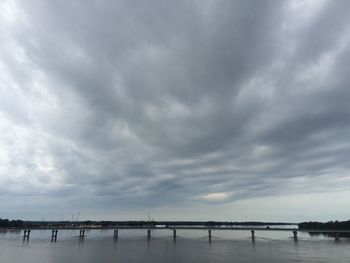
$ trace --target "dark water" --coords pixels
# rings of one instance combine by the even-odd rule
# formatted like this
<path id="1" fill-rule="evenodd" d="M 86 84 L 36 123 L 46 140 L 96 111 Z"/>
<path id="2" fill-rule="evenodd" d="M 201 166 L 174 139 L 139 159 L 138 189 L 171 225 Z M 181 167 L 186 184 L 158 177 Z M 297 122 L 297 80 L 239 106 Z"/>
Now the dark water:
<path id="1" fill-rule="evenodd" d="M 310 236 L 306 233 L 299 233 L 299 239 L 297 243 L 291 238 L 293 233 L 285 232 L 271 232 L 257 231 L 254 244 L 250 239 L 250 231 L 212 231 L 213 239 L 211 243 L 208 242 L 207 232 L 202 230 L 195 231 L 177 230 L 178 237 L 175 243 L 172 238 L 172 232 L 168 230 L 158 230 L 152 231 L 152 238 L 148 242 L 145 230 L 120 230 L 118 242 L 113 242 L 113 231 L 99 230 L 88 231 L 84 242 L 79 241 L 78 235 L 79 231 L 59 230 L 57 243 L 50 243 L 51 231 L 32 231 L 29 242 L 22 242 L 23 232 L 0 232 L 0 263 L 33 263 L 43 262 L 47 263 L 70 262 L 82 263 L 129 262 L 242 262 L 350 262 L 350 239 L 343 239 L 339 242 L 335 242 L 332 238 L 320 236 Z"/>

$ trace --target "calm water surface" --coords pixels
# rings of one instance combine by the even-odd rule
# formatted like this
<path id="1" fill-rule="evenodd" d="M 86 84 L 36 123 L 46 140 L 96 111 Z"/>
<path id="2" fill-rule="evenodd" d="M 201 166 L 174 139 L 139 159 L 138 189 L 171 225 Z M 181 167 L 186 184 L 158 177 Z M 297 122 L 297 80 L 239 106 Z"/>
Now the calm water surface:
<path id="1" fill-rule="evenodd" d="M 32 232 L 29 242 L 22 242 L 23 231 L 0 232 L 0 263 L 36 263 L 41 262 L 50 263 L 73 262 L 77 263 L 144 262 L 255 262 L 350 262 L 350 239 L 344 239 L 336 243 L 332 238 L 321 236 L 310 236 L 306 233 L 299 233 L 299 241 L 294 243 L 291 232 L 276 232 L 256 231 L 256 240 L 254 244 L 250 239 L 250 231 L 213 231 L 213 241 L 208 243 L 207 231 L 201 230 L 194 231 L 182 230 L 177 231 L 178 236 L 175 243 L 172 238 L 172 232 L 168 230 L 158 230 L 152 231 L 152 237 L 149 242 L 146 237 L 146 230 L 120 230 L 118 242 L 113 242 L 113 230 L 96 230 L 86 231 L 87 235 L 84 242 L 80 242 L 78 237 L 79 231 L 59 230 L 57 243 L 50 243 L 51 231 L 37 230 Z"/>

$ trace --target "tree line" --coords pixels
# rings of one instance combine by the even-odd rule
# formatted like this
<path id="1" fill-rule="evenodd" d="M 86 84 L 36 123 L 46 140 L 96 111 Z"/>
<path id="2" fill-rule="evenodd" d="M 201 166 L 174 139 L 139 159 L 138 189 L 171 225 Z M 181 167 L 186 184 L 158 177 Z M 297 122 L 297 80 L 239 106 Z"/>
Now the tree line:
<path id="1" fill-rule="evenodd" d="M 186 226 L 190 226 L 219 227 L 250 226 L 256 226 L 291 225 L 290 223 L 276 222 L 258 222 L 254 221 L 244 222 L 213 221 L 165 221 L 143 220 L 135 221 L 137 220 L 117 221 L 92 221 L 88 220 L 82 221 L 27 221 L 17 220 L 1 219 L 0 217 L 0 228 L 21 228 L 25 227 L 34 228 L 70 227 L 89 226 L 99 227 L 103 228 L 114 227 L 150 227 L 163 226 L 167 227 Z"/>
<path id="2" fill-rule="evenodd" d="M 4 219 L 0 218 L 0 227 L 3 228 L 19 228 L 24 226 L 24 224 L 22 220 L 14 220 Z"/>
<path id="3" fill-rule="evenodd" d="M 299 229 L 303 229 L 312 230 L 314 229 L 319 230 L 349 230 L 350 228 L 350 220 L 346 220 L 348 221 L 330 221 L 325 223 L 317 222 L 311 222 L 313 221 L 307 222 L 303 222 L 298 224 Z"/>

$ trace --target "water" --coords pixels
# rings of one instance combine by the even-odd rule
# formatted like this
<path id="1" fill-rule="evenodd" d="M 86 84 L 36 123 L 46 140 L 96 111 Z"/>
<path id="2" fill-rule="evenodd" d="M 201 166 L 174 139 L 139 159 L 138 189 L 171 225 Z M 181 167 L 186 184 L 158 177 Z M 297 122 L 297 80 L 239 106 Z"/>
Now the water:
<path id="1" fill-rule="evenodd" d="M 222 230 L 212 231 L 213 238 L 211 243 L 208 242 L 207 231 L 201 230 L 190 231 L 186 230 L 177 230 L 177 239 L 175 243 L 172 238 L 172 230 L 153 230 L 150 242 L 146 237 L 146 230 L 119 230 L 119 238 L 117 242 L 113 242 L 113 230 L 96 230 L 86 231 L 86 236 L 84 242 L 78 241 L 79 230 L 58 230 L 58 239 L 56 243 L 50 243 L 51 231 L 45 230 L 36 230 L 31 232 L 29 243 L 22 241 L 23 231 L 14 231 L 0 232 L 0 263 L 34 263 L 41 262 L 50 263 L 73 262 L 77 263 L 142 262 L 239 262 L 270 262 L 350 262 L 350 239 L 342 239 L 338 243 L 331 238 L 323 236 L 310 236 L 306 233 L 298 233 L 298 243 L 292 239 L 292 233 L 286 232 L 255 231 L 256 237 L 254 244 L 250 239 L 250 231 L 226 231 Z"/>

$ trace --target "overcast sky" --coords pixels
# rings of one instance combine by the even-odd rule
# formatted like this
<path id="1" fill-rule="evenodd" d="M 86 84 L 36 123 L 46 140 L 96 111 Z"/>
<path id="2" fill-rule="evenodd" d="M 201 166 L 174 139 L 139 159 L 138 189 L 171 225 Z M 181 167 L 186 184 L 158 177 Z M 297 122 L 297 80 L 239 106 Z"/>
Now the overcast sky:
<path id="1" fill-rule="evenodd" d="M 69 219 L 80 212 L 80 219 L 147 219 L 147 212 L 156 220 L 257 220 L 286 221 L 350 219 L 350 14 L 350 1 L 310 0 L 300 1 L 158 0 L 82 1 L 0 0 L 0 217 L 31 219 Z"/>

